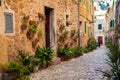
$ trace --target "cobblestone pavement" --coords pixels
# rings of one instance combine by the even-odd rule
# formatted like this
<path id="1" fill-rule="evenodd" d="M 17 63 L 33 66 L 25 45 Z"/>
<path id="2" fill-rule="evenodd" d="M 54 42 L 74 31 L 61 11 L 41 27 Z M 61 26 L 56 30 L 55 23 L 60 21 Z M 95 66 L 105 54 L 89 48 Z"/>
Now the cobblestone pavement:
<path id="1" fill-rule="evenodd" d="M 110 69 L 110 67 L 104 63 L 106 62 L 105 59 L 107 58 L 106 54 L 107 50 L 106 47 L 102 46 L 103 47 L 99 48 L 98 49 L 86 54 L 85 54 L 82 56 L 78 58 L 75 58 L 69 61 L 61 62 L 61 63 L 57 65 L 51 66 L 48 68 L 44 70 L 38 72 L 31 75 L 31 80 L 106 80 L 104 79 L 100 79 L 103 77 L 101 72 L 95 70 L 100 70 L 104 71 Z"/>

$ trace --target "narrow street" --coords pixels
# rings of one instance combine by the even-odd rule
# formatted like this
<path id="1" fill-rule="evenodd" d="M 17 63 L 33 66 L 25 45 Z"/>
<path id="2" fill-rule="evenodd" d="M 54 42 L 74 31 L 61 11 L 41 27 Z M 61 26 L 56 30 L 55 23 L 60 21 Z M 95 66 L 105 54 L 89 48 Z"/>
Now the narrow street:
<path id="1" fill-rule="evenodd" d="M 40 71 L 37 73 L 32 74 L 31 76 L 31 80 L 106 80 L 104 79 L 100 79 L 103 77 L 101 72 L 95 70 L 100 70 L 104 71 L 109 69 L 109 66 L 104 63 L 106 62 L 105 59 L 107 59 L 106 53 L 107 51 L 106 47 L 102 46 L 101 48 L 97 48 L 97 49 L 89 53 L 85 54 L 82 56 L 81 57 L 72 59 L 73 60 L 63 62 L 57 65 L 52 66 L 44 70 Z"/>

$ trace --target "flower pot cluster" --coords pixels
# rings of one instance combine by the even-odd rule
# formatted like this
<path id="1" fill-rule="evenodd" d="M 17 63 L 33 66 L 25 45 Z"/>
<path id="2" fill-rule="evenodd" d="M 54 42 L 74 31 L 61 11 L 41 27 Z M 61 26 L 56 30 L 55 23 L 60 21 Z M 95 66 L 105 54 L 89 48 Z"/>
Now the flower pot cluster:
<path id="1" fill-rule="evenodd" d="M 14 61 L 10 61 L 8 64 L 4 64 L 0 65 L 0 66 L 4 68 L 3 79 L 4 80 L 14 80 L 18 79 L 23 80 L 30 80 L 29 75 L 30 73 L 35 72 L 36 72 L 49 66 L 48 64 L 50 63 L 54 56 L 53 54 L 53 50 L 52 49 L 48 47 L 49 48 L 43 47 L 44 48 L 37 47 L 36 51 L 35 51 L 34 55 L 30 55 L 30 53 L 26 53 L 23 51 L 19 50 L 18 53 L 18 60 Z"/>
<path id="2" fill-rule="evenodd" d="M 65 47 L 61 48 L 63 47 L 58 47 L 58 51 L 57 52 L 59 58 L 60 56 L 61 61 L 65 61 L 71 59 L 75 57 L 78 57 L 83 55 L 83 48 L 81 47 Z"/>
<path id="3" fill-rule="evenodd" d="M 64 41 L 67 37 L 69 32 L 65 30 L 60 36 L 59 39 L 60 42 L 64 42 Z"/>
<path id="4" fill-rule="evenodd" d="M 42 35 L 42 29 L 37 27 L 39 26 L 39 21 L 35 20 L 31 20 L 28 14 L 27 17 L 25 14 L 22 20 L 21 30 L 23 31 L 27 30 L 26 33 L 26 35 L 29 40 L 33 39 L 36 34 L 37 36 L 37 37 L 40 41 L 40 39 Z M 38 15 L 38 17 L 39 17 L 39 16 Z"/>
<path id="5" fill-rule="evenodd" d="M 76 34 L 76 30 L 72 29 L 74 30 L 71 30 L 71 37 L 72 37 Z"/>

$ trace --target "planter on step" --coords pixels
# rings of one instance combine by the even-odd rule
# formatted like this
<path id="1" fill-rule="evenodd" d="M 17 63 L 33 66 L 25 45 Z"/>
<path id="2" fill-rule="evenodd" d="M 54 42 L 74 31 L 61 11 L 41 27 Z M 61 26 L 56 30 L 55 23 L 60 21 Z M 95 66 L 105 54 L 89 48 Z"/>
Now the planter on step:
<path id="1" fill-rule="evenodd" d="M 9 73 L 4 72 L 2 75 L 2 80 L 15 80 L 19 77 L 18 76 L 17 74 Z"/>

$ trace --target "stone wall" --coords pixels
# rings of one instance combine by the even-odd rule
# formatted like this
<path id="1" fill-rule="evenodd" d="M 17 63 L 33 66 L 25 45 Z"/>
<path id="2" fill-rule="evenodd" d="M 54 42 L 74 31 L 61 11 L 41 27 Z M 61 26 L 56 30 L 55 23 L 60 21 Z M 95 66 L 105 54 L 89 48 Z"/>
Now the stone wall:
<path id="1" fill-rule="evenodd" d="M 2 14 L 0 14 L 1 15 L 8 9 L 12 10 L 14 14 L 14 18 L 15 22 L 14 21 L 15 27 L 15 33 L 11 35 L 7 34 L 7 35 L 3 33 L 4 35 L 2 36 L 6 39 L 4 43 L 5 43 L 6 47 L 5 45 L 6 52 L 2 52 L 6 54 L 7 53 L 8 60 L 15 59 L 18 53 L 18 51 L 19 49 L 29 53 L 34 53 L 35 49 L 32 46 L 32 40 L 33 42 L 36 38 L 36 36 L 31 40 L 27 39 L 26 34 L 27 30 L 22 31 L 21 28 L 23 17 L 25 15 L 29 15 L 29 19 L 32 20 L 37 20 L 38 18 L 38 12 L 39 12 L 44 15 L 45 15 L 45 6 L 48 7 L 52 8 L 54 11 L 54 18 L 55 36 L 55 44 L 54 46 L 55 50 L 56 50 L 58 46 L 58 42 L 59 38 L 62 33 L 59 32 L 60 25 L 63 24 L 66 26 L 66 15 L 69 15 L 69 19 L 68 19 L 70 23 L 69 27 L 65 27 L 65 31 L 66 29 L 69 33 L 69 34 L 66 39 L 64 44 L 67 44 L 73 46 L 77 46 L 78 44 L 78 39 L 77 37 L 75 42 L 73 39 L 72 37 L 71 39 L 71 30 L 76 30 L 76 37 L 78 34 L 78 5 L 77 0 L 3 0 L 5 1 L 3 5 L 4 5 L 3 8 L 4 9 Z M 91 26 L 89 19 L 90 21 L 91 19 L 91 14 L 88 13 L 87 10 L 86 6 L 83 6 L 83 3 L 81 3 L 80 10 L 81 15 L 80 16 L 80 20 L 82 20 L 81 29 L 81 33 L 80 31 L 81 36 L 81 38 L 80 36 L 82 46 L 86 46 L 88 38 L 88 29 L 85 35 L 84 31 L 84 22 L 86 19 L 87 25 L 87 27 Z M 45 46 L 45 21 L 39 21 L 38 29 L 39 28 L 41 28 L 43 32 L 42 36 L 39 42 L 38 43 L 39 46 Z M 5 27 L 3 26 L 1 24 L 0 29 Z M 5 21 L 1 18 L 0 19 L 1 21 Z M 1 30 L 0 33 L 2 32 Z"/>
<path id="2" fill-rule="evenodd" d="M 29 15 L 31 20 L 33 20 L 37 18 L 38 12 L 43 13 L 41 14 L 45 15 L 45 6 L 49 7 L 54 9 L 54 13 L 55 35 L 55 48 L 57 48 L 57 42 L 61 33 L 58 33 L 60 25 L 62 24 L 66 25 L 66 14 L 69 15 L 69 20 L 71 23 L 72 24 L 68 26 L 70 27 L 65 27 L 66 30 L 69 31 L 69 34 L 65 44 L 69 43 L 69 45 L 76 46 L 77 44 L 77 42 L 73 42 L 73 40 L 71 40 L 70 35 L 71 30 L 74 29 L 76 30 L 76 34 L 77 36 L 78 16 L 78 11 L 77 2 L 73 0 L 43 0 L 45 1 L 41 0 L 5 0 L 5 2 L 10 9 L 14 12 L 15 20 L 15 34 L 11 35 L 5 35 L 7 44 L 6 43 L 7 50 L 6 50 L 8 54 L 8 60 L 15 59 L 18 53 L 18 49 L 27 51 L 26 52 L 32 53 L 36 50 L 32 48 L 32 41 L 28 39 L 27 40 L 26 34 L 26 30 L 24 31 L 21 30 L 21 26 L 23 17 L 25 15 Z M 45 46 L 45 22 L 43 21 L 41 21 L 38 27 L 42 28 L 43 29 L 43 33 L 42 37 L 39 42 L 38 44 L 42 47 L 43 46 Z"/>

